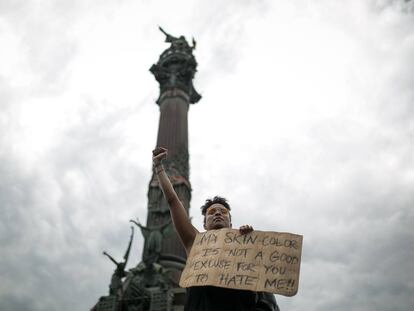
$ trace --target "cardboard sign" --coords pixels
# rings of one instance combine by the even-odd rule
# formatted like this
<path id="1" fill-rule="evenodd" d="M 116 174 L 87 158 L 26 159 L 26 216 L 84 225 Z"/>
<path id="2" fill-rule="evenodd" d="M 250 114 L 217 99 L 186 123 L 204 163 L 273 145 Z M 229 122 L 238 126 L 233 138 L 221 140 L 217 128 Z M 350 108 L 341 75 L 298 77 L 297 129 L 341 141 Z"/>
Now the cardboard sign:
<path id="1" fill-rule="evenodd" d="M 222 287 L 255 291 L 262 291 L 289 296 L 294 296 L 298 290 L 299 275 L 302 245 L 302 236 L 288 233 L 254 231 L 250 234 L 242 235 L 236 229 L 223 229 L 219 230 L 211 230 L 197 235 L 179 282 L 181 287 L 202 286 L 208 285 Z"/>

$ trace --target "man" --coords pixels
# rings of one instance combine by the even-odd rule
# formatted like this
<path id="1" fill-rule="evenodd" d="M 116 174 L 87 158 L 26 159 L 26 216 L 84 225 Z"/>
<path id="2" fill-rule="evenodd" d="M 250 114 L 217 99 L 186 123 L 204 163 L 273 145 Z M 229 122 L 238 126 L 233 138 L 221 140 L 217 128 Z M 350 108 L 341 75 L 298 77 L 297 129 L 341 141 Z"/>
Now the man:
<path id="1" fill-rule="evenodd" d="M 266 293 L 257 293 L 250 291 L 222 288 L 211 286 L 196 286 L 187 289 L 187 299 L 184 311 L 225 311 L 264 310 L 268 311 L 279 310 L 273 295 Z M 170 209 L 172 220 L 176 231 L 186 251 L 187 255 L 189 255 L 194 241 L 198 231 L 191 223 L 186 211 L 174 189 L 161 163 L 167 156 L 167 149 L 158 146 L 153 152 L 153 165 L 160 185 Z M 230 211 L 230 207 L 225 198 L 216 197 L 211 200 L 209 198 L 202 207 L 202 213 L 204 216 L 204 229 L 209 230 L 228 228 L 232 228 Z M 246 225 L 239 228 L 241 234 L 246 234 L 254 230 L 251 226 Z"/>

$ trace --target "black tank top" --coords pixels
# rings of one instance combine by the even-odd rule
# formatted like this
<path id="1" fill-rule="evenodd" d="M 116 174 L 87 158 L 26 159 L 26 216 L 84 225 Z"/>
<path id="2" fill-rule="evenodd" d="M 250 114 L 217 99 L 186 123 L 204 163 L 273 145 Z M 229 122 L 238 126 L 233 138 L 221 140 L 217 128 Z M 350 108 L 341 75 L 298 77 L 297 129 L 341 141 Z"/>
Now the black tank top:
<path id="1" fill-rule="evenodd" d="M 256 293 L 251 291 L 230 289 L 211 286 L 199 286 L 195 287 L 191 287 L 187 288 L 187 296 L 184 311 L 249 311 L 253 310 L 256 302 Z"/>

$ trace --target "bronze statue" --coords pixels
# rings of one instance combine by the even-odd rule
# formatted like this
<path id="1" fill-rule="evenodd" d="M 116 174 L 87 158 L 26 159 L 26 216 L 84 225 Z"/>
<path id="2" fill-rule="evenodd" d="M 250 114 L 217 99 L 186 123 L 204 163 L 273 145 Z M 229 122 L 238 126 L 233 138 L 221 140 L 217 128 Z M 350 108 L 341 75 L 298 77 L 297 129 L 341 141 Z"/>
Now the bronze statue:
<path id="1" fill-rule="evenodd" d="M 111 278 L 111 282 L 109 286 L 110 289 L 109 292 L 110 295 L 116 295 L 121 292 L 122 294 L 122 278 L 126 276 L 127 274 L 125 270 L 126 265 L 128 260 L 131 247 L 133 239 L 134 232 L 134 228 L 132 226 L 131 228 L 131 234 L 129 244 L 124 256 L 124 261 L 118 262 L 110 255 L 105 251 L 102 253 L 106 256 L 116 265 L 116 268 Z"/>
<path id="2" fill-rule="evenodd" d="M 196 46 L 196 42 L 194 38 L 192 38 L 192 46 L 189 45 L 184 36 L 180 36 L 179 38 L 173 36 L 167 33 L 163 28 L 159 26 L 159 30 L 163 33 L 164 33 L 166 37 L 165 42 L 173 44 L 172 45 L 172 47 L 178 48 L 182 47 L 184 48 L 188 48 L 192 50 L 194 50 Z"/>
<path id="3" fill-rule="evenodd" d="M 137 220 L 129 220 L 138 226 L 141 230 L 142 234 L 144 237 L 146 242 L 143 255 L 143 261 L 147 267 L 151 266 L 155 263 L 157 263 L 161 254 L 162 246 L 162 242 L 164 235 L 166 235 L 168 228 L 171 223 L 171 219 L 166 223 L 162 225 L 158 226 L 144 227 L 146 226 L 141 225 L 137 217 Z"/>

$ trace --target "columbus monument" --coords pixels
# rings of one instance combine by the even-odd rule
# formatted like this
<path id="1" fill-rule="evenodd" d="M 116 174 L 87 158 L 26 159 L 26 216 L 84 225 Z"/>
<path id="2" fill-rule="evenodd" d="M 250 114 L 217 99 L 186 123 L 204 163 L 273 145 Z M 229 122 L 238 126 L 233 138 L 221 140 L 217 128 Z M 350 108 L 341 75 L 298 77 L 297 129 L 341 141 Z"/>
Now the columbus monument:
<path id="1" fill-rule="evenodd" d="M 111 279 L 107 295 L 100 297 L 92 311 L 176 311 L 183 310 L 185 299 L 185 290 L 178 286 L 179 279 L 186 262 L 186 254 L 172 226 L 170 212 L 153 170 L 152 176 L 149 183 L 147 217 L 146 225 L 141 224 L 138 219 L 129 221 L 139 228 L 145 239 L 142 260 L 132 268 L 126 269 L 133 236 L 133 230 L 123 260 L 119 262 L 106 252 L 103 252 L 116 266 Z M 194 88 L 193 81 L 197 65 L 193 54 L 196 44 L 193 38 L 191 46 L 187 41 L 184 36 L 174 37 L 159 27 L 166 37 L 165 41 L 170 45 L 160 56 L 158 62 L 151 66 L 150 70 L 159 84 L 159 96 L 156 102 L 160 110 L 158 134 L 156 146 L 166 147 L 169 151 L 169 156 L 163 164 L 181 201 L 188 212 L 190 207 L 191 189 L 189 178 L 188 127 L 188 114 L 189 106 L 199 101 L 201 97 Z"/>

